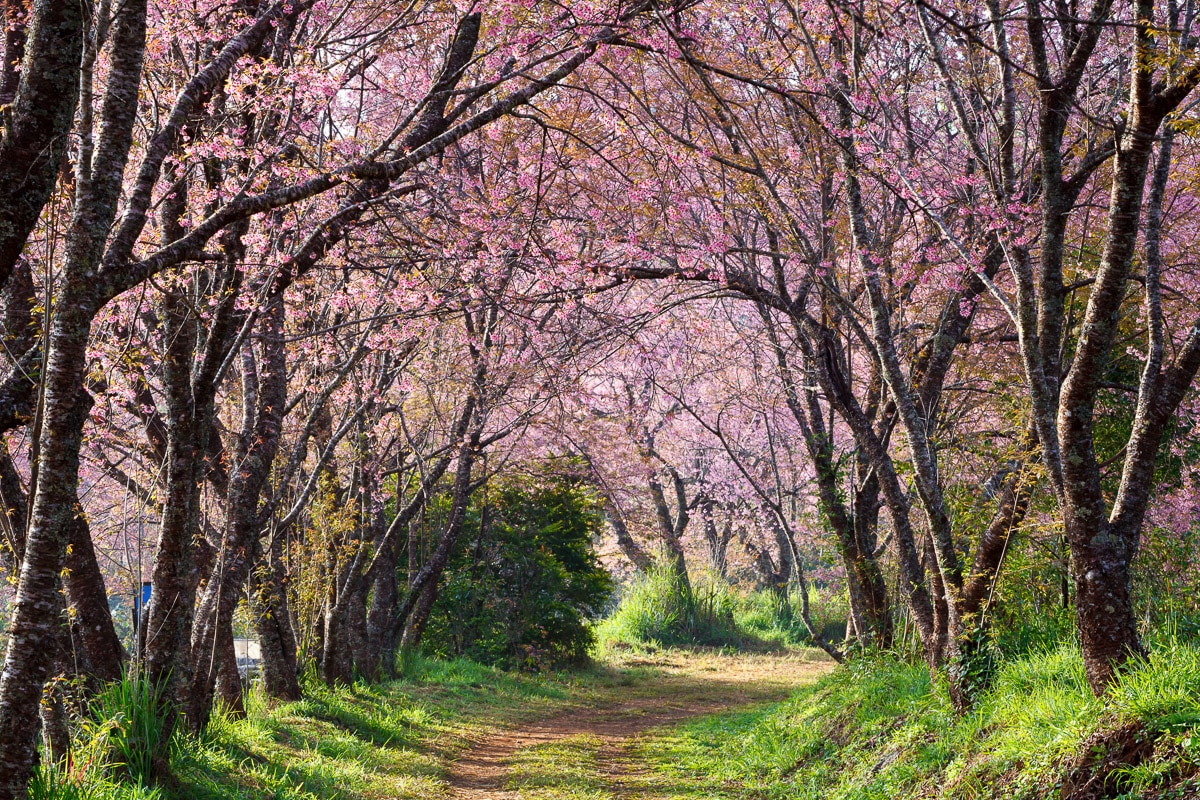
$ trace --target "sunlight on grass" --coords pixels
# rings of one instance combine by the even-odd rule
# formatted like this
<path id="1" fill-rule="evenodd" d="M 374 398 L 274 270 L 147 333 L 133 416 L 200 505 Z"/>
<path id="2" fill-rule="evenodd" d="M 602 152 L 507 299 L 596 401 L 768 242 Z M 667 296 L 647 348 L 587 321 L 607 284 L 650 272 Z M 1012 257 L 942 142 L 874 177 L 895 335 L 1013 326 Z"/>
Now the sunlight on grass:
<path id="1" fill-rule="evenodd" d="M 1088 688 L 1077 649 L 1069 646 L 1033 654 L 1004 664 L 995 685 L 971 715 L 957 717 L 922 665 L 874 659 L 837 671 L 787 701 L 735 714 L 700 719 L 657 733 L 639 745 L 636 754 L 663 776 L 695 782 L 701 795 L 731 792 L 732 797 L 865 800 L 876 798 L 1033 798 L 1053 795 L 1084 740 L 1095 733 L 1137 720 L 1157 739 L 1153 757 L 1135 767 L 1118 769 L 1118 781 L 1129 798 L 1139 797 L 1177 777 L 1200 771 L 1200 647 L 1174 643 L 1123 675 L 1107 700 L 1097 699 Z"/>
<path id="2" fill-rule="evenodd" d="M 596 737 L 583 735 L 565 738 L 556 742 L 518 752 L 511 765 L 507 788 L 519 792 L 523 800 L 605 800 L 613 796 L 598 765 L 602 741 Z"/>
<path id="3" fill-rule="evenodd" d="M 181 738 L 172 759 L 180 785 L 171 791 L 176 798 L 254 798 L 425 798 L 445 794 L 445 763 L 463 749 L 473 737 L 524 718 L 540 716 L 587 696 L 593 686 L 606 678 L 600 673 L 539 677 L 511 674 L 463 661 L 444 662 L 419 659 L 411 663 L 405 678 L 382 685 L 357 684 L 333 689 L 315 681 L 307 686 L 303 700 L 271 707 L 256 699 L 248 719 L 234 720 L 218 715 L 200 738 Z"/>

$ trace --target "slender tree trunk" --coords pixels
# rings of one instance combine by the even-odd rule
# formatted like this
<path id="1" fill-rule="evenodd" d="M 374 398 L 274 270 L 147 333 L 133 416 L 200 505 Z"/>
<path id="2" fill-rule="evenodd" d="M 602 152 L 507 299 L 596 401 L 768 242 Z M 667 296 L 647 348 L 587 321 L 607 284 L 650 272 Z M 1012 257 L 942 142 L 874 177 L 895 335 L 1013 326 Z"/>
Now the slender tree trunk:
<path id="1" fill-rule="evenodd" d="M 91 675 L 97 682 L 106 683 L 120 680 L 124 670 L 125 653 L 114 627 L 103 576 L 97 561 L 88 524 L 81 508 L 77 507 L 70 533 L 70 547 L 65 566 L 64 582 L 71 613 L 72 626 L 77 642 L 86 655 Z"/>
<path id="2" fill-rule="evenodd" d="M 226 711 L 234 718 L 244 718 L 246 711 L 242 683 L 239 672 L 232 626 L 230 625 L 218 632 L 217 644 L 219 665 L 215 689 L 215 694 L 220 700 Z"/>
<path id="3" fill-rule="evenodd" d="M 367 597 L 370 584 L 364 581 L 358 583 L 351 596 L 345 622 L 346 630 L 346 644 L 352 668 L 352 674 L 365 674 L 372 661 L 368 648 L 367 617 Z"/>
<path id="4" fill-rule="evenodd" d="M 477 424 L 458 450 L 450 513 L 447 523 L 433 551 L 417 575 L 392 623 L 405 632 L 400 647 L 411 652 L 418 647 L 427 621 L 437 596 L 439 582 L 456 544 L 465 521 L 467 506 L 470 497 L 471 479 L 474 463 L 479 451 L 481 433 Z M 473 397 L 468 399 L 463 419 L 471 418 L 476 407 Z M 477 386 L 482 382 L 483 374 L 481 370 L 477 375 Z"/>
<path id="5" fill-rule="evenodd" d="M 632 536 L 619 510 L 606 496 L 603 501 L 605 517 L 614 531 L 619 546 L 630 562 L 640 572 L 646 572 L 652 566 L 653 560 Z"/>
<path id="6" fill-rule="evenodd" d="M 146 611 L 145 667 L 147 678 L 162 691 L 163 713 L 172 719 L 190 681 L 193 662 L 188 651 L 198 581 L 194 561 L 194 546 L 199 537 L 199 485 L 201 474 L 201 453 L 198 449 L 197 410 L 191 382 L 196 323 L 178 297 L 164 297 L 162 319 L 168 345 L 163 363 L 166 389 L 166 407 L 165 498 L 152 565 L 150 604 Z"/>
<path id="7" fill-rule="evenodd" d="M 320 666 L 322 680 L 332 685 L 350 683 L 353 679 L 353 662 L 349 639 L 349 621 L 352 603 L 350 598 L 340 598 L 335 589 L 343 583 L 343 576 L 339 571 L 334 573 L 333 582 L 326 600 L 324 611 L 322 646 Z"/>
<path id="8" fill-rule="evenodd" d="M 689 516 L 681 478 L 672 469 L 671 476 L 676 496 L 676 514 L 673 519 L 666 497 L 664 488 L 657 474 L 652 474 L 648 483 L 664 545 L 667 561 L 683 595 L 689 602 L 693 596 L 682 538 L 689 522 Z M 651 441 L 646 450 L 653 451 L 653 445 Z"/>
<path id="9" fill-rule="evenodd" d="M 259 511 L 261 496 L 278 449 L 286 400 L 287 373 L 283 337 L 284 304 L 282 295 L 273 295 L 267 301 L 261 318 L 262 368 L 262 386 L 253 354 L 248 348 L 243 355 L 243 423 L 235 461 L 237 468 L 230 477 L 226 525 L 213 571 L 197 609 L 190 650 L 194 667 L 188 701 L 188 718 L 193 730 L 200 730 L 206 722 L 211 709 L 218 668 L 217 637 L 223 627 L 231 625 L 234 611 L 251 569 L 261 553 L 260 535 L 263 525 Z"/>
<path id="10" fill-rule="evenodd" d="M 265 559 L 253 573 L 253 588 L 251 596 L 251 609 L 260 646 L 263 687 L 269 697 L 286 700 L 299 700 L 302 694 L 297 675 L 297 648 L 286 591 L 282 553 L 283 535 L 278 531 L 273 531 Z"/>
<path id="11" fill-rule="evenodd" d="M 392 677 L 394 670 L 395 643 L 388 640 L 388 622 L 394 611 L 399 599 L 399 584 L 397 578 L 397 564 L 396 551 L 399 546 L 393 546 L 389 551 L 389 556 L 377 566 L 371 592 L 371 600 L 367 615 L 366 625 L 368 661 L 365 672 L 370 678 L 378 680 Z"/>
<path id="12" fill-rule="evenodd" d="M 65 698 L 66 685 L 72 673 L 79 671 L 81 665 L 73 663 L 71 628 L 65 610 L 64 598 L 60 597 L 58 603 L 59 628 L 52 657 L 54 666 L 51 679 L 45 684 L 40 712 L 41 722 L 41 732 L 45 755 L 49 755 L 54 763 L 63 764 L 69 758 L 71 740 Z"/>
<path id="13" fill-rule="evenodd" d="M 401 648 L 407 652 L 416 652 L 419 648 L 427 624 L 438 595 L 437 583 L 431 579 L 424 587 L 410 617 L 401 642 Z"/>

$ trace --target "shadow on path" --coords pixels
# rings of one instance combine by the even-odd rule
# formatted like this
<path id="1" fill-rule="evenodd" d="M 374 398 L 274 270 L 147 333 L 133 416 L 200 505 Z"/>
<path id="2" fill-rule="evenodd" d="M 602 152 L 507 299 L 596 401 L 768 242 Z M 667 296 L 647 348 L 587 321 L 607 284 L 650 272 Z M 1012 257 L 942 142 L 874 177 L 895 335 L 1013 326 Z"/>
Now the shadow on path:
<path id="1" fill-rule="evenodd" d="M 451 766 L 447 780 L 457 800 L 517 800 L 522 793 L 507 789 L 510 765 L 518 751 L 554 744 L 575 737 L 587 737 L 597 745 L 597 768 L 605 783 L 621 797 L 622 778 L 639 767 L 629 761 L 626 745 L 633 738 L 650 729 L 695 717 L 733 710 L 748 705 L 781 700 L 826 672 L 833 663 L 812 653 L 776 655 L 762 654 L 725 655 L 712 653 L 674 652 L 657 657 L 628 659 L 621 666 L 653 668 L 652 677 L 631 686 L 613 687 L 595 705 L 572 709 L 520 727 L 501 731 L 477 742 Z"/>

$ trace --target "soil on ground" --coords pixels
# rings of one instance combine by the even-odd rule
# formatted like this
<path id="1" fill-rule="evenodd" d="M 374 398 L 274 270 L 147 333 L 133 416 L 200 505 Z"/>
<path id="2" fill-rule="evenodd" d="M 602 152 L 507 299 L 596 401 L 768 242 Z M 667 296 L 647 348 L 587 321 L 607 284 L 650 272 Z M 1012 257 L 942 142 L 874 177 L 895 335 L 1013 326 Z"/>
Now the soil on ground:
<path id="1" fill-rule="evenodd" d="M 571 709 L 537 721 L 492 734 L 476 742 L 449 768 L 448 783 L 458 800 L 518 800 L 522 793 L 508 788 L 510 766 L 518 752 L 578 737 L 588 737 L 596 746 L 596 767 L 606 785 L 606 796 L 625 797 L 628 778 L 645 769 L 635 759 L 632 745 L 647 731 L 695 717 L 731 711 L 751 705 L 783 700 L 798 688 L 817 679 L 832 666 L 832 661 L 813 652 L 778 654 L 736 654 L 673 652 L 658 656 L 625 658 L 621 666 L 643 669 L 643 679 L 607 690 L 591 705 Z"/>

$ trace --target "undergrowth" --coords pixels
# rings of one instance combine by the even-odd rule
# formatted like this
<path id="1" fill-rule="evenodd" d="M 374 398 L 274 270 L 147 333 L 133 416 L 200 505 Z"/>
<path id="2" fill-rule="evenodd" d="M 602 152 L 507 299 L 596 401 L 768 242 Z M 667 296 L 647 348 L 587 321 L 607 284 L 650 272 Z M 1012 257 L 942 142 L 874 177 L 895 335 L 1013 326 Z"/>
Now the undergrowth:
<path id="1" fill-rule="evenodd" d="M 926 667 L 881 656 L 860 658 L 785 702 L 764 708 L 692 722 L 652 739 L 642 746 L 641 756 L 674 779 L 686 778 L 700 796 L 740 796 L 774 798 L 867 800 L 877 798 L 1020 798 L 1081 797 L 1148 798 L 1183 796 L 1200 769 L 1200 646 L 1173 642 L 1154 651 L 1147 661 L 1125 672 L 1106 699 L 1098 699 L 1090 692 L 1076 647 L 1067 645 L 1003 662 L 993 686 L 970 715 L 956 716 L 942 687 L 933 685 Z M 1115 732 L 1141 738 L 1146 755 L 1134 763 L 1099 766 Z M 1090 793 L 1072 794 L 1063 783 L 1089 786 Z"/>
<path id="2" fill-rule="evenodd" d="M 676 645 L 698 645 L 739 647 L 747 643 L 748 636 L 738 626 L 734 618 L 735 595 L 725 583 L 701 576 L 686 586 L 669 567 L 661 565 L 651 568 L 638 576 L 624 591 L 614 612 L 596 627 L 597 640 L 603 643 L 620 642 L 631 646 L 650 645 L 660 647 Z"/>
<path id="3" fill-rule="evenodd" d="M 246 718 L 236 719 L 218 709 L 201 736 L 177 733 L 170 743 L 170 778 L 158 787 L 145 786 L 149 765 L 140 759 L 154 733 L 154 719 L 145 716 L 153 693 L 133 679 L 110 687 L 93 718 L 77 722 L 72 757 L 58 765 L 43 764 L 30 790 L 31 800 L 258 800 L 268 798 L 311 800 L 373 798 L 424 798 L 444 794 L 444 763 L 480 732 L 530 716 L 542 716 L 588 695 L 592 687 L 608 679 L 606 673 L 556 673 L 537 677 L 505 672 L 463 660 L 438 661 L 410 655 L 402 679 L 375 685 L 362 682 L 335 688 L 310 680 L 301 701 L 272 705 L 255 691 L 248 696 Z"/>
<path id="4" fill-rule="evenodd" d="M 640 574 L 624 590 L 614 611 L 596 627 L 597 640 L 603 645 L 619 644 L 635 648 L 648 646 L 652 648 L 696 645 L 745 649 L 785 646 L 805 646 L 814 644 L 797 611 L 801 604 L 797 589 L 782 598 L 767 590 L 739 591 L 718 576 L 703 573 L 693 576 L 688 587 L 666 565 L 658 565 Z M 839 640 L 845 635 L 846 608 L 843 593 L 824 594 L 810 590 L 810 604 L 814 626 L 826 639 Z"/>

